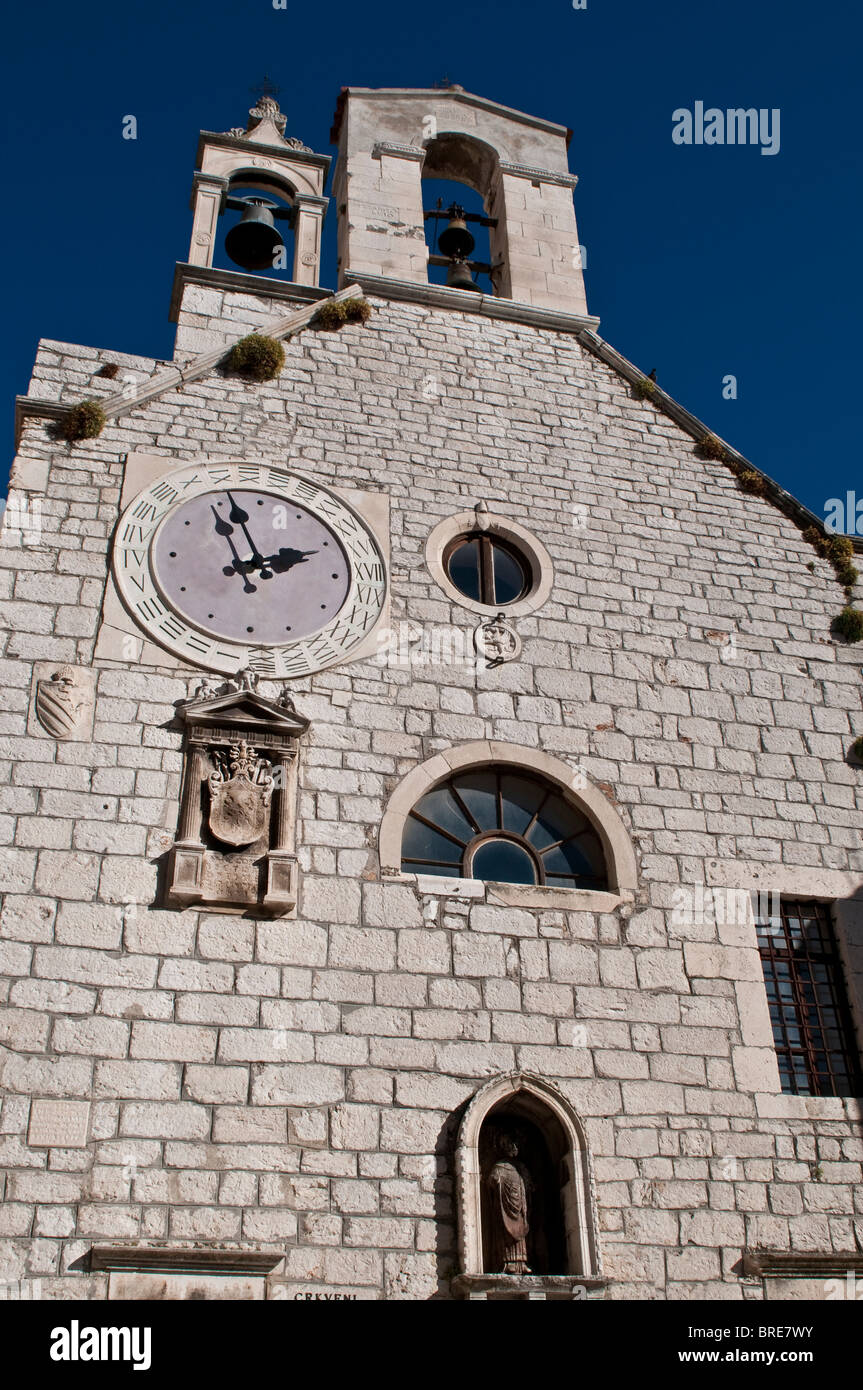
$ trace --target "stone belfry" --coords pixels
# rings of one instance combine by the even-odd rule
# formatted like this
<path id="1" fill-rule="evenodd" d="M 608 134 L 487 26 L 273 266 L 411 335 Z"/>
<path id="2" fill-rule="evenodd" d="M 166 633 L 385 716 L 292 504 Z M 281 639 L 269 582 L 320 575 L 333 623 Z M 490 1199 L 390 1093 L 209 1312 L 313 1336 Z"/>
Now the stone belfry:
<path id="1" fill-rule="evenodd" d="M 174 273 L 172 362 L 43 339 L 18 417 L 18 449 L 0 548 L 4 602 L 0 927 L 4 1175 L 0 1275 L 9 1297 L 137 1299 L 818 1299 L 861 1266 L 853 1222 L 861 1175 L 860 1034 L 863 1004 L 859 766 L 850 748 L 863 729 L 857 654 L 847 642 L 856 571 L 816 518 L 604 341 L 587 311 L 565 128 L 452 87 L 425 91 L 344 89 L 337 103 L 332 191 L 339 259 L 336 289 L 319 283 L 330 161 L 292 136 L 272 94 L 260 97 L 245 127 L 200 136 L 189 258 Z M 462 184 L 466 206 L 438 207 L 427 181 Z"/>

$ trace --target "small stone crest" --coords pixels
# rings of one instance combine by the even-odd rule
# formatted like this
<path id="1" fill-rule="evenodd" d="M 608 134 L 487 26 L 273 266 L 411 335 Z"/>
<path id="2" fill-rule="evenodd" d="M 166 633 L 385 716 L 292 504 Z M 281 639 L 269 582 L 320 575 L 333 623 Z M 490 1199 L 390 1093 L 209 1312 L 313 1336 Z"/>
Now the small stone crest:
<path id="1" fill-rule="evenodd" d="M 245 128 L 235 127 L 225 132 L 228 136 L 261 140 L 265 138 L 280 142 L 292 149 L 303 152 L 312 152 L 310 147 L 297 138 L 284 136 L 287 120 L 272 92 L 264 92 L 249 111 L 249 122 Z"/>
<path id="2" fill-rule="evenodd" d="M 485 658 L 489 666 L 496 666 L 508 661 L 517 659 L 522 649 L 522 641 L 512 624 L 506 621 L 502 611 L 492 619 L 482 624 L 475 630 L 474 639 L 476 649 L 479 655 Z"/>
<path id="3" fill-rule="evenodd" d="M 221 842 L 235 846 L 249 845 L 258 840 L 268 827 L 268 811 L 274 783 L 271 762 L 259 756 L 246 740 L 241 739 L 228 750 L 214 749 L 212 755 L 215 767 L 208 780 L 210 796 L 209 825 L 214 836 Z"/>
<path id="4" fill-rule="evenodd" d="M 36 681 L 34 711 L 39 724 L 52 737 L 60 741 L 80 739 L 86 736 L 93 710 L 93 691 L 92 674 L 69 664 L 45 668 Z"/>

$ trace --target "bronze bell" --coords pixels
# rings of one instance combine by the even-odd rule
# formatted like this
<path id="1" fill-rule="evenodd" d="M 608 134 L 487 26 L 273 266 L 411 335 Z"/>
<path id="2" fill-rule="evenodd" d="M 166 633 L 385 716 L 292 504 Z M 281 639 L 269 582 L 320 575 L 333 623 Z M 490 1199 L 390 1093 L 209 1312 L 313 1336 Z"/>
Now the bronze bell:
<path id="1" fill-rule="evenodd" d="M 479 287 L 474 281 L 469 267 L 463 260 L 453 260 L 447 269 L 446 286 L 453 288 L 481 292 Z"/>
<path id="2" fill-rule="evenodd" d="M 264 199 L 248 198 L 240 222 L 230 229 L 225 238 L 225 251 L 234 262 L 245 269 L 252 270 L 273 269 L 275 256 L 279 249 L 284 249 L 284 242 L 275 227 L 272 212 Z"/>
<path id="3" fill-rule="evenodd" d="M 438 245 L 441 254 L 454 260 L 467 260 L 474 249 L 475 241 L 467 227 L 463 208 L 453 204 L 447 211 L 451 219 L 447 226 L 440 235 Z"/>

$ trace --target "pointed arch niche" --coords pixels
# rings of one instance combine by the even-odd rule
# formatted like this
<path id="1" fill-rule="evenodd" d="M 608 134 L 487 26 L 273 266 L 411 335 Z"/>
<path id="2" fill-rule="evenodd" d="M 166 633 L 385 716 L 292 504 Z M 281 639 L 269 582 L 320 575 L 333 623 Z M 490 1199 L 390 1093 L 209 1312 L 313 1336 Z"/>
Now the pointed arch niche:
<path id="1" fill-rule="evenodd" d="M 597 1216 L 590 1157 L 583 1124 L 563 1095 L 542 1077 L 524 1073 L 511 1073 L 492 1080 L 479 1090 L 466 1110 L 459 1129 L 455 1158 L 460 1272 L 453 1285 L 456 1294 L 473 1299 L 578 1299 L 600 1296 L 607 1283 L 602 1277 Z M 531 1273 L 501 1273 L 490 1173 L 501 1151 L 501 1136 L 516 1137 L 520 1154 L 511 1160 L 523 1174 L 527 1192 L 527 1231 L 525 1250 Z"/>

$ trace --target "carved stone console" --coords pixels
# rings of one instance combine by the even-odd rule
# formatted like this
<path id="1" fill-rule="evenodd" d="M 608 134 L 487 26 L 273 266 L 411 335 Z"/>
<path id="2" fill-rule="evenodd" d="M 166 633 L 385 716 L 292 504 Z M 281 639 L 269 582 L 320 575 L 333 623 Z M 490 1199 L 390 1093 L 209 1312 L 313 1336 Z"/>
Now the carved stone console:
<path id="1" fill-rule="evenodd" d="M 168 897 L 170 904 L 264 909 L 277 916 L 296 907 L 299 872 L 295 854 L 296 764 L 298 743 L 307 730 L 309 721 L 296 714 L 286 693 L 275 703 L 255 691 L 256 678 L 244 674 L 213 692 L 206 684 L 178 711 L 185 725 L 184 769 L 178 833 L 170 854 Z"/>

